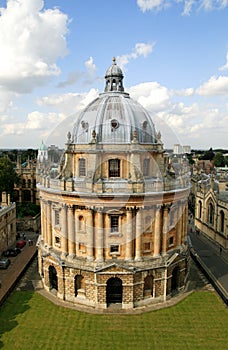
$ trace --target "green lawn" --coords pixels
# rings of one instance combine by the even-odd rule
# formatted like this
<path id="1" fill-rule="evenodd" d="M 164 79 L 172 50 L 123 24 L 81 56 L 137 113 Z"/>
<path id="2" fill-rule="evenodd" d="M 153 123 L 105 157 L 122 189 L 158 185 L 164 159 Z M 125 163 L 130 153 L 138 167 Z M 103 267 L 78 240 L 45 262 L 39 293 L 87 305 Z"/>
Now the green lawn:
<path id="1" fill-rule="evenodd" d="M 193 293 L 180 303 L 172 307 L 139 315 L 97 315 L 80 312 L 61 307 L 57 307 L 36 292 L 14 292 L 0 310 L 0 348 L 12 350 L 17 349 L 28 350 L 49 349 L 58 350 L 91 349 L 96 350 L 129 349 L 133 350 L 160 349 L 168 350 L 189 349 L 194 350 L 201 349 L 206 350 L 227 349 L 228 335 L 228 310 L 216 294 L 206 291 Z"/>

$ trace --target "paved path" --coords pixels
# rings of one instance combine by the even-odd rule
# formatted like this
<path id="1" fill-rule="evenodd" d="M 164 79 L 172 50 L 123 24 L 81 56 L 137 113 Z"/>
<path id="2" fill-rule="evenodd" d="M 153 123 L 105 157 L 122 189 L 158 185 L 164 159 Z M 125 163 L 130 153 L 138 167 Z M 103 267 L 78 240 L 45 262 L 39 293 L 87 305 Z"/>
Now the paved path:
<path id="1" fill-rule="evenodd" d="M 220 247 L 207 238 L 203 233 L 198 234 L 194 232 L 189 232 L 189 236 L 194 250 L 210 272 L 211 274 L 222 288 L 228 293 L 228 252 L 223 249 L 220 253 Z"/>
<path id="2" fill-rule="evenodd" d="M 36 246 L 37 234 L 33 233 L 26 233 L 26 239 L 32 239 L 33 241 L 33 245 L 31 246 L 27 243 L 25 247 L 22 250 L 20 254 L 19 254 L 15 257 L 10 257 L 11 263 L 7 269 L 5 270 L 0 270 L 0 279 L 1 283 L 0 294 L 0 305 L 2 304 L 7 296 L 15 285 L 19 278 L 21 277 L 30 261 L 31 261 L 36 254 L 37 248 Z"/>

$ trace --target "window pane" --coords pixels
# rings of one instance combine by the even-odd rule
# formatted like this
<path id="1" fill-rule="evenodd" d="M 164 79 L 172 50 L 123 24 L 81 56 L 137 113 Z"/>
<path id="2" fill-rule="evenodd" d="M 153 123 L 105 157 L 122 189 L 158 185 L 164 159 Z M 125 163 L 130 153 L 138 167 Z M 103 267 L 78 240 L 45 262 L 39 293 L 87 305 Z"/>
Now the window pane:
<path id="1" fill-rule="evenodd" d="M 111 159 L 113 160 L 109 160 L 109 177 L 120 177 L 120 160 L 116 159 Z"/>
<path id="2" fill-rule="evenodd" d="M 148 159 L 144 159 L 143 164 L 143 175 L 145 176 L 149 176 L 149 164 L 150 160 Z"/>
<path id="3" fill-rule="evenodd" d="M 116 252 L 119 252 L 119 245 L 111 245 L 110 248 L 110 252 L 112 253 Z"/>
<path id="4" fill-rule="evenodd" d="M 55 225 L 59 225 L 60 220 L 59 215 L 59 211 L 55 211 Z"/>
<path id="5" fill-rule="evenodd" d="M 111 232 L 118 232 L 119 230 L 118 226 L 119 220 L 119 216 L 111 216 Z"/>
<path id="6" fill-rule="evenodd" d="M 80 158 L 79 161 L 79 176 L 86 176 L 86 167 L 85 160 L 84 158 Z"/>

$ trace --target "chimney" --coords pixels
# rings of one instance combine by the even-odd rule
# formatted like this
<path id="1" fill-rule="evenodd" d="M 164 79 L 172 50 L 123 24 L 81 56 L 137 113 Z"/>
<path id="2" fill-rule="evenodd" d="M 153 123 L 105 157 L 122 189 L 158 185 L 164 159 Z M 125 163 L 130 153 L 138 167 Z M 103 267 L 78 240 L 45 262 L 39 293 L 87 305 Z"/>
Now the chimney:
<path id="1" fill-rule="evenodd" d="M 2 201 L 1 205 L 3 206 L 7 206 L 7 196 L 6 192 L 2 192 Z"/>
<path id="2" fill-rule="evenodd" d="M 8 205 L 10 205 L 11 201 L 10 194 L 8 194 Z"/>

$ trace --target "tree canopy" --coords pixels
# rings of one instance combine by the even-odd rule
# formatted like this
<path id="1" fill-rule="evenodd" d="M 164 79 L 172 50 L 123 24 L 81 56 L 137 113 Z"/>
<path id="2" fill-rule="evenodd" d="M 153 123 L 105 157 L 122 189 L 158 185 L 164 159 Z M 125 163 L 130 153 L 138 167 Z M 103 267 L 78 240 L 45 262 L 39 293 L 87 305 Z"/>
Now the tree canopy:
<path id="1" fill-rule="evenodd" d="M 15 167 L 13 163 L 7 158 L 6 157 L 2 157 L 1 159 L 0 157 L 0 195 L 5 191 L 11 195 L 12 198 L 14 187 L 14 183 L 15 183 L 19 180 L 15 171 Z M 1 202 L 1 198 L 0 196 L 0 200 Z"/>
<path id="2" fill-rule="evenodd" d="M 224 167 L 225 165 L 225 159 L 224 155 L 220 152 L 219 152 L 215 154 L 214 161 L 214 165 L 217 167 Z"/>

